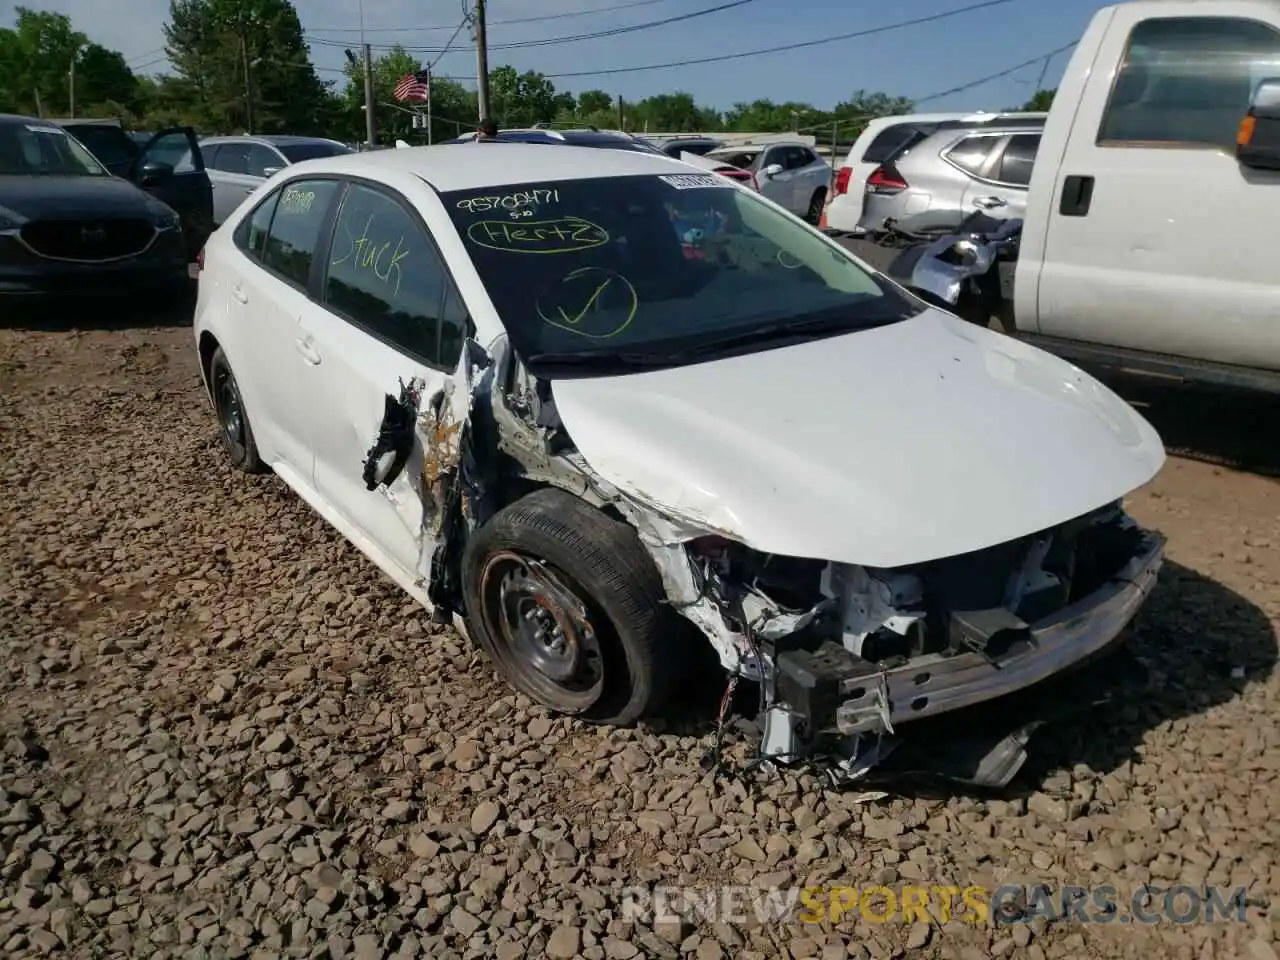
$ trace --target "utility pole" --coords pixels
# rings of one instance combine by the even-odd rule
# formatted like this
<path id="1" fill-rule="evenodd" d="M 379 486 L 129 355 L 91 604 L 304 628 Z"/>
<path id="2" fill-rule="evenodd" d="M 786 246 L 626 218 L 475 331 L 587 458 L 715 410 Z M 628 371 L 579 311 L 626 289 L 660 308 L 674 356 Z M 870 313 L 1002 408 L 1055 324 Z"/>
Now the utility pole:
<path id="1" fill-rule="evenodd" d="M 244 76 L 245 115 L 246 123 L 246 134 L 253 134 L 253 108 L 252 104 L 251 69 L 248 51 L 247 32 L 242 24 L 240 36 L 240 42 Z"/>
<path id="2" fill-rule="evenodd" d="M 76 57 L 74 53 L 70 61 L 69 72 L 69 115 L 70 119 L 75 119 L 76 113 L 76 76 L 75 67 Z"/>
<path id="3" fill-rule="evenodd" d="M 375 111 L 374 90 L 371 51 L 370 45 L 366 42 L 362 47 L 364 82 L 366 122 L 366 145 L 370 149 L 376 145 Z"/>
<path id="4" fill-rule="evenodd" d="M 618 94 L 617 101 L 617 121 L 619 131 L 624 130 L 625 122 L 625 118 L 624 114 L 625 108 L 623 97 Z"/>
<path id="5" fill-rule="evenodd" d="M 479 119 L 489 118 L 489 88 L 485 0 L 475 0 L 473 21 L 477 58 L 477 98 Z"/>

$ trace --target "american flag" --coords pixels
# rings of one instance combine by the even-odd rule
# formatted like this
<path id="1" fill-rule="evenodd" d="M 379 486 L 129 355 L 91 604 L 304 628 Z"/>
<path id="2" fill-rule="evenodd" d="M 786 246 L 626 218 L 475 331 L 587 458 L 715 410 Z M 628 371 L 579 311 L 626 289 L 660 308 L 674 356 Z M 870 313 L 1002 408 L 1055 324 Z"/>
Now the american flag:
<path id="1" fill-rule="evenodd" d="M 418 101 L 425 102 L 430 100 L 430 72 L 426 70 L 420 70 L 414 73 L 407 73 L 400 80 L 394 90 L 394 98 L 401 101 Z"/>

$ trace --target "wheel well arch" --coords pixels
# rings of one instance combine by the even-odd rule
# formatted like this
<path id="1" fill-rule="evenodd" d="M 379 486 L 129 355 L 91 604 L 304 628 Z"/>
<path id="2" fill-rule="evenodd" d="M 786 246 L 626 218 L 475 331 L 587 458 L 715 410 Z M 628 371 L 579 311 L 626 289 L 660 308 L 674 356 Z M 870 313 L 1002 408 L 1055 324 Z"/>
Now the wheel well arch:
<path id="1" fill-rule="evenodd" d="M 212 397 L 212 390 L 210 382 L 211 365 L 214 354 L 221 345 L 210 331 L 203 331 L 200 335 L 198 342 L 198 349 L 201 373 L 206 394 Z"/>

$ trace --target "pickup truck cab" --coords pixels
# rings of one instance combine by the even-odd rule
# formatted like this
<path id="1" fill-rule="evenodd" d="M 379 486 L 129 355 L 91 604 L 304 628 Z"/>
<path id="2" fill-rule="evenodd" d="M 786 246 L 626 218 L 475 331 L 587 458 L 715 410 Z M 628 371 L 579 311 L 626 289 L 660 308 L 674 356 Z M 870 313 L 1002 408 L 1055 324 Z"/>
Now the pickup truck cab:
<path id="1" fill-rule="evenodd" d="M 1076 362 L 1220 385 L 1280 392 L 1280 274 L 1276 269 L 1275 234 L 1280 207 L 1280 0 L 1136 0 L 1099 9 L 1073 53 L 1046 122 L 1031 178 L 1014 276 L 1012 317 L 1018 335 Z"/>

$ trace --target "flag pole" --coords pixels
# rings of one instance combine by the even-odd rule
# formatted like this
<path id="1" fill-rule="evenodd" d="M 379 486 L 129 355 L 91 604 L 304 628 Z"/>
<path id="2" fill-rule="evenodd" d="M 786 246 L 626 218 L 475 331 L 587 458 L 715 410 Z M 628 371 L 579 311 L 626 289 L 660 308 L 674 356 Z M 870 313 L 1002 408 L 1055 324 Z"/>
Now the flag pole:
<path id="1" fill-rule="evenodd" d="M 431 72 L 429 66 L 426 71 L 427 97 L 426 115 L 427 133 L 427 145 L 433 144 L 432 135 L 432 105 Z"/>

